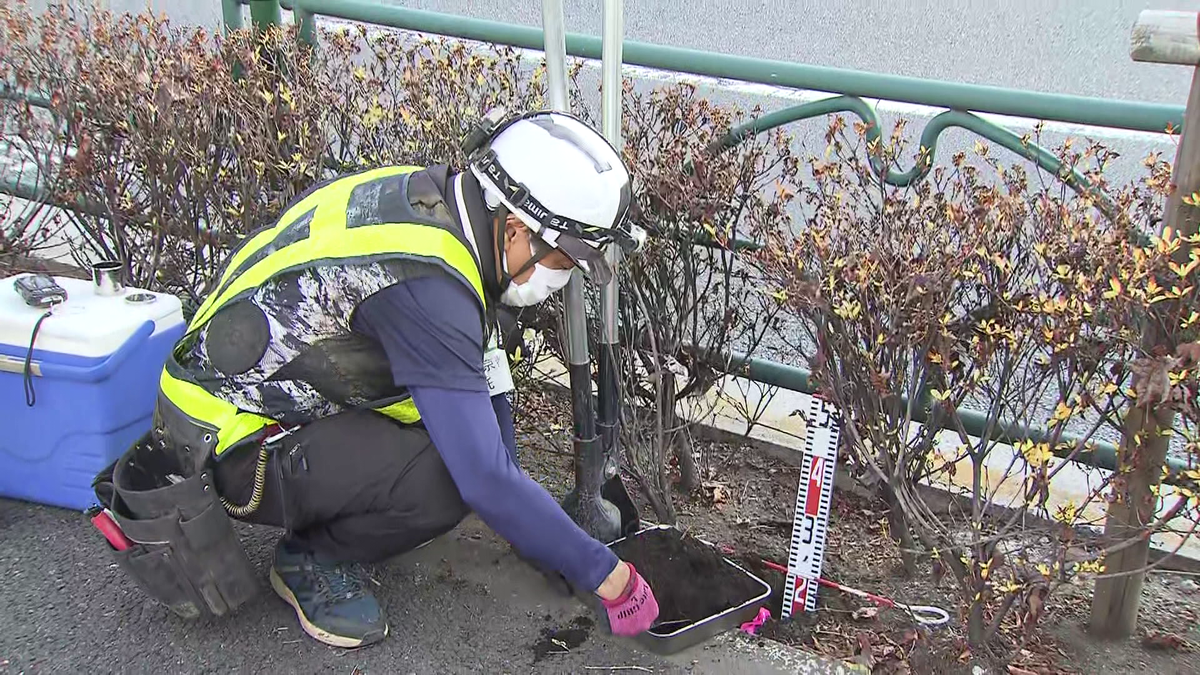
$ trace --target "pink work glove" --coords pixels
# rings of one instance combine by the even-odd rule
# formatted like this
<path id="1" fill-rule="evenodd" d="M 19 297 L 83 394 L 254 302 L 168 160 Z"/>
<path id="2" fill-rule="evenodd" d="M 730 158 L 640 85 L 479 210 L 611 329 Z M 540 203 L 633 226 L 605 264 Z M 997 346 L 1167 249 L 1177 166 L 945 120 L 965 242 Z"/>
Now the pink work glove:
<path id="1" fill-rule="evenodd" d="M 601 599 L 607 611 L 612 632 L 616 635 L 633 636 L 646 631 L 658 617 L 659 609 L 657 601 L 650 587 L 630 563 L 626 563 L 630 570 L 630 578 L 624 591 L 619 597 L 612 601 Z"/>

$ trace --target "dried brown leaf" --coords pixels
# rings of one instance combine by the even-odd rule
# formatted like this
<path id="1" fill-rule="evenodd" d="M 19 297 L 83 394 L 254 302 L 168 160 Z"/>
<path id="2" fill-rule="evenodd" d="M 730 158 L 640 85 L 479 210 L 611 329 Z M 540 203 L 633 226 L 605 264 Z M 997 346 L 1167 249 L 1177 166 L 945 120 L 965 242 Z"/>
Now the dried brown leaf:
<path id="1" fill-rule="evenodd" d="M 1154 650 L 1186 651 L 1188 647 L 1187 641 L 1179 635 L 1172 633 L 1163 633 L 1155 631 L 1149 633 L 1143 637 L 1141 643 L 1144 648 Z"/>
<path id="2" fill-rule="evenodd" d="M 862 664 L 869 669 L 873 669 L 876 663 L 874 655 L 873 645 L 870 634 L 860 631 L 856 637 L 857 645 L 855 649 L 854 661 Z"/>
<path id="3" fill-rule="evenodd" d="M 1168 398 L 1171 389 L 1170 372 L 1173 360 L 1168 357 L 1161 357 L 1151 358 L 1147 357 L 1139 359 L 1130 364 L 1129 368 L 1134 377 L 1133 386 L 1139 406 L 1153 406 L 1164 401 Z"/>
<path id="4" fill-rule="evenodd" d="M 864 606 L 853 611 L 852 616 L 853 620 L 865 621 L 875 619 L 879 613 L 879 607 L 875 606 Z"/>
<path id="5" fill-rule="evenodd" d="M 1193 342 L 1180 345 L 1176 350 L 1178 365 L 1186 368 L 1190 368 L 1200 364 L 1200 342 Z"/>

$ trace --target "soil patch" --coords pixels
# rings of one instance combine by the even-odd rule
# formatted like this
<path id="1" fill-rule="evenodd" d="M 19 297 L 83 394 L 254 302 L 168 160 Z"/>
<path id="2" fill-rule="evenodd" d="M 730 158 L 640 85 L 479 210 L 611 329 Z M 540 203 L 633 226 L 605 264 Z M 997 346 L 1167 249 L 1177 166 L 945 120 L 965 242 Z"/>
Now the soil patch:
<path id="1" fill-rule="evenodd" d="M 530 647 L 534 654 L 534 663 L 540 661 L 548 655 L 555 653 L 563 653 L 580 646 L 586 641 L 594 624 L 593 620 L 585 616 L 581 616 L 574 619 L 566 629 L 543 629 L 541 638 Z"/>
<path id="2" fill-rule="evenodd" d="M 761 594 L 763 589 L 731 565 L 712 547 L 679 530 L 652 530 L 613 545 L 613 550 L 624 560 L 633 564 L 653 590 L 660 609 L 658 624 L 674 624 L 664 627 L 665 632 L 671 632 L 742 604 Z"/>

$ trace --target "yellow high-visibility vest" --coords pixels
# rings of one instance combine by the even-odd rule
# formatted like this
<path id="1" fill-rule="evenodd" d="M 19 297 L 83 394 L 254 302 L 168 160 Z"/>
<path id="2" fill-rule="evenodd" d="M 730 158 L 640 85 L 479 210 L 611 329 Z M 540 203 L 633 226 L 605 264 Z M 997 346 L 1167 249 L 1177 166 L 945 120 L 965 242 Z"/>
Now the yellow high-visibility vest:
<path id="1" fill-rule="evenodd" d="M 485 327 L 487 307 L 480 265 L 467 238 L 473 236 L 468 223 L 460 224 L 422 167 L 392 166 L 345 176 L 310 190 L 293 202 L 275 223 L 250 235 L 229 257 L 160 375 L 160 400 L 204 430 L 217 457 L 242 441 L 257 439 L 266 427 L 299 415 L 306 421 L 349 407 L 365 407 L 408 424 L 421 419 L 412 398 L 399 389 L 377 399 L 348 403 L 325 400 L 324 389 L 302 378 L 277 376 L 301 353 L 344 340 L 363 339 L 352 334 L 349 325 L 354 306 L 374 292 L 402 280 L 407 269 L 417 274 L 448 274 L 463 283 L 477 300 Z M 198 356 L 218 353 L 235 365 L 218 368 Z M 371 372 L 386 373 L 390 387 L 390 371 L 385 356 L 380 364 L 371 362 Z M 310 407 L 305 413 L 296 412 L 303 404 Z M 237 339 L 232 347 L 218 346 Z"/>

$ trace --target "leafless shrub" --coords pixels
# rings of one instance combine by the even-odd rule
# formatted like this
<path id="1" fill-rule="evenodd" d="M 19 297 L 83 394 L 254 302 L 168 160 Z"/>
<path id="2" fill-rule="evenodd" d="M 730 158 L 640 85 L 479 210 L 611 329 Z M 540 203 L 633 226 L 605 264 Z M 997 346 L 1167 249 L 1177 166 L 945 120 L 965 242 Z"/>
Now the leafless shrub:
<path id="1" fill-rule="evenodd" d="M 1092 450 L 1102 430 L 1118 430 L 1131 405 L 1172 406 L 1184 411 L 1175 430 L 1187 437 L 1186 451 L 1195 456 L 1195 366 L 1182 355 L 1144 353 L 1140 333 L 1147 322 L 1163 324 L 1178 345 L 1196 339 L 1197 237 L 1146 236 L 1169 182 L 1169 167 L 1156 157 L 1147 158 L 1148 175 L 1141 183 L 1111 190 L 1103 176 L 1112 154 L 1100 145 L 1061 147 L 1059 157 L 1067 167 L 1080 170 L 1114 198 L 1115 219 L 1101 217 L 1092 194 L 1074 194 L 1059 183 L 1034 184 L 1020 165 L 1003 166 L 982 143 L 932 171 L 927 180 L 902 189 L 885 184 L 866 159 L 873 154 L 885 166 L 895 166 L 906 150 L 901 126 L 890 138 L 868 143 L 864 124 L 850 130 L 836 117 L 825 136 L 831 153 L 808 163 L 812 178 L 800 192 L 813 217 L 800 233 L 760 231 L 770 243 L 758 260 L 815 350 L 810 359 L 814 380 L 848 420 L 842 431 L 852 468 L 890 504 L 890 527 L 911 573 L 921 552 L 932 557 L 935 570 L 950 570 L 960 586 L 972 646 L 992 643 L 1013 610 L 1027 632 L 1035 626 L 1048 593 L 1057 585 L 1102 569 L 1104 555 L 1172 527 L 1172 518 L 1189 512 L 1194 523 L 1199 504 L 1192 488 L 1179 488 L 1154 518 L 1155 504 L 1141 504 L 1150 515 L 1117 540 L 1086 544 L 1075 528 L 1099 524 L 1109 500 L 1122 500 L 1124 472 L 1109 473 L 1088 486 L 1082 502 L 1054 501 L 1052 491 L 1080 470 L 1071 461 Z M 941 483 L 962 497 L 947 510 L 931 507 L 920 486 Z M 1014 423 L 1042 430 L 1037 438 L 1016 442 L 1008 433 Z M 965 403 L 983 410 L 982 429 L 968 428 Z M 1137 453 L 1146 439 L 1131 439 L 1127 453 Z"/>
<path id="2" fill-rule="evenodd" d="M 766 134 L 724 152 L 711 152 L 712 145 L 744 119 L 744 113 L 712 104 L 688 85 L 678 85 L 639 95 L 627 86 L 623 153 L 634 174 L 634 218 L 652 233 L 646 249 L 628 260 L 621 281 L 621 336 L 625 359 L 623 385 L 632 407 L 624 426 L 629 434 L 624 446 L 628 464 L 662 520 L 673 523 L 674 513 L 666 470 L 673 456 L 679 471 L 679 488 L 687 494 L 699 487 L 704 478 L 697 466 L 688 430 L 690 423 L 706 417 L 714 403 L 706 398 L 719 381 L 731 348 L 752 354 L 770 329 L 780 304 L 762 291 L 755 267 L 746 264 L 740 245 L 751 230 L 787 228 L 787 204 L 794 193 L 788 186 L 799 166 L 788 137 L 781 133 Z M 676 411 L 689 400 L 690 414 L 682 418 Z"/>

